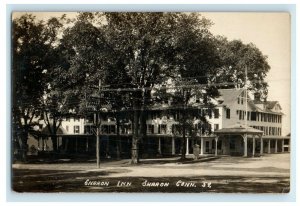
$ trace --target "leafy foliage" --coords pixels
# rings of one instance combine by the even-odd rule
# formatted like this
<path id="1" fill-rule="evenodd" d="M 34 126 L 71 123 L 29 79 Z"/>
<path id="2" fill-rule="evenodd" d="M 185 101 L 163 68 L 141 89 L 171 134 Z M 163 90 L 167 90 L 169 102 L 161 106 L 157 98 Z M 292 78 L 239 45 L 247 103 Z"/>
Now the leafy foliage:
<path id="1" fill-rule="evenodd" d="M 118 122 L 128 121 L 128 115 L 134 125 L 133 140 L 133 163 L 138 162 L 138 144 L 146 135 L 146 109 L 158 103 L 162 103 L 172 98 L 171 107 L 179 106 L 179 110 L 183 116 L 181 124 L 184 138 L 186 129 L 190 134 L 195 133 L 191 120 L 194 114 L 181 109 L 194 106 L 188 104 L 192 98 L 201 99 L 201 104 L 212 108 L 211 98 L 218 96 L 218 88 L 227 88 L 242 87 L 247 83 L 250 90 L 261 93 L 266 99 L 268 85 L 264 80 L 270 68 L 266 58 L 254 44 L 245 44 L 239 40 L 228 41 L 225 37 L 215 37 L 210 32 L 211 21 L 196 13 L 137 13 L 131 12 L 115 13 L 83 12 L 78 14 L 75 20 L 66 19 L 66 14 L 59 18 L 50 18 L 45 22 L 36 20 L 35 16 L 26 14 L 19 18 L 13 20 L 12 52 L 13 56 L 13 121 L 17 131 L 21 131 L 22 135 L 18 135 L 20 148 L 25 151 L 29 129 L 34 125 L 34 119 L 39 117 L 44 119 L 55 145 L 56 134 L 63 118 L 69 115 L 83 116 L 90 112 L 101 111 L 105 107 L 118 116 Z M 169 91 L 162 89 L 170 80 L 175 87 Z M 248 79 L 245 83 L 245 67 L 248 71 Z M 206 124 L 205 117 L 198 115 L 202 122 Z"/>
<path id="2" fill-rule="evenodd" d="M 268 91 L 267 89 L 268 85 L 265 81 L 265 77 L 270 69 L 270 67 L 267 61 L 267 56 L 263 55 L 261 51 L 252 43 L 248 44 L 244 44 L 241 40 L 237 40 L 229 41 L 223 37 L 215 37 L 215 43 L 217 48 L 218 54 L 220 61 L 220 66 L 212 74 L 211 82 L 228 82 L 227 88 L 231 88 L 244 87 L 245 83 L 245 73 L 247 68 L 247 85 L 250 91 L 262 93 L 261 94 L 262 97 L 267 98 Z"/>

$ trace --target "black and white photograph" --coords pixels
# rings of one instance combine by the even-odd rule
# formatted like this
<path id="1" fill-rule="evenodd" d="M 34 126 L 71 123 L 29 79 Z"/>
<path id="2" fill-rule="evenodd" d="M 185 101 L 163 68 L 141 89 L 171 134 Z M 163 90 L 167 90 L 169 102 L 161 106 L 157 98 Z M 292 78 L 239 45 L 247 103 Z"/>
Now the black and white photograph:
<path id="1" fill-rule="evenodd" d="M 11 163 L 11 190 L 18 193 L 75 193 L 226 193 L 290 193 L 291 129 L 291 18 L 289 12 L 80 12 L 26 12 L 16 11 L 11 13 Z"/>

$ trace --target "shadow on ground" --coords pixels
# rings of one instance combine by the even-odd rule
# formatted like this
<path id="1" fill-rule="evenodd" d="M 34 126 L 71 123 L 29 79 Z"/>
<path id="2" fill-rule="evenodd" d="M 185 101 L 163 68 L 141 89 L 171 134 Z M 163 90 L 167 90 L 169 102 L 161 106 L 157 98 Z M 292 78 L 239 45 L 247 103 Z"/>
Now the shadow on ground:
<path id="1" fill-rule="evenodd" d="M 220 176 L 184 177 L 120 177 L 116 178 L 107 176 L 110 174 L 115 173 L 126 172 L 126 170 L 90 171 L 67 171 L 45 170 L 34 170 L 14 169 L 13 172 L 12 187 L 14 191 L 19 192 L 103 192 L 146 192 L 191 193 L 207 192 L 222 193 L 285 193 L 289 192 L 289 177 L 254 177 L 232 176 Z M 120 182 L 124 183 L 123 187 L 120 187 Z M 90 181 L 90 185 L 85 183 Z M 211 183 L 209 188 L 208 183 Z"/>

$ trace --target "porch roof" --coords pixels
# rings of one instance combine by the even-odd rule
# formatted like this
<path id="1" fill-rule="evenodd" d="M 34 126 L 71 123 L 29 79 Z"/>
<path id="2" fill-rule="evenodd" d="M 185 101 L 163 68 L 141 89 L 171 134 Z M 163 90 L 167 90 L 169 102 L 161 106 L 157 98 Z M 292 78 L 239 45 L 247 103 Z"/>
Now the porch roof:
<path id="1" fill-rule="evenodd" d="M 288 136 L 262 136 L 263 139 L 270 139 L 274 140 L 279 139 L 279 140 L 286 139 L 290 139 L 290 137 Z"/>
<path id="2" fill-rule="evenodd" d="M 255 134 L 260 135 L 258 134 L 263 134 L 263 131 L 253 128 L 252 127 L 240 124 L 236 124 L 225 128 L 220 129 L 214 132 L 215 133 L 220 135 L 224 134 Z"/>

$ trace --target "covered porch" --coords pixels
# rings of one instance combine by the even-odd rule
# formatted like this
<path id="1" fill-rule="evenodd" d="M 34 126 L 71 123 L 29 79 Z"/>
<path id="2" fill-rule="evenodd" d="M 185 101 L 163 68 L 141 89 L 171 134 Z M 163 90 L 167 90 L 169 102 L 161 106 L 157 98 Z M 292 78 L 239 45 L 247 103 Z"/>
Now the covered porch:
<path id="1" fill-rule="evenodd" d="M 240 124 L 236 124 L 225 128 L 223 128 L 214 132 L 216 136 L 215 141 L 216 147 L 218 147 L 218 141 L 222 139 L 223 145 L 222 150 L 222 154 L 229 155 L 235 155 L 247 157 L 250 156 L 254 157 L 255 156 L 260 156 L 264 153 L 264 148 L 263 131 L 255 129 L 251 127 L 244 125 Z M 215 155 L 218 155 L 218 149 L 215 153 Z"/>

